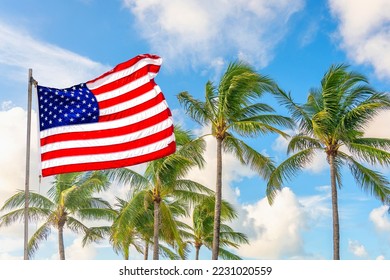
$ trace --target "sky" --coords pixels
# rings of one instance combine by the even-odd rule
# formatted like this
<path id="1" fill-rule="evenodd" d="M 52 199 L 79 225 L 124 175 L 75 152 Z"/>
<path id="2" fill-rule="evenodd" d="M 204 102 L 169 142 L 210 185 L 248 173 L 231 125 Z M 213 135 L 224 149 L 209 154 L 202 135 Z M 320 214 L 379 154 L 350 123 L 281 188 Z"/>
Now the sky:
<path id="1" fill-rule="evenodd" d="M 0 205 L 18 190 L 24 189 L 25 167 L 28 69 L 32 68 L 34 77 L 41 85 L 59 88 L 68 87 L 91 79 L 138 54 L 153 53 L 163 57 L 163 64 L 156 80 L 163 92 L 174 117 L 174 122 L 198 135 L 209 132 L 209 128 L 200 126 L 191 121 L 177 100 L 177 94 L 185 90 L 202 100 L 207 80 L 216 83 L 230 62 L 240 59 L 249 63 L 260 73 L 272 78 L 298 102 L 304 102 L 310 89 L 319 86 L 321 78 L 332 64 L 346 63 L 353 70 L 365 74 L 373 87 L 382 92 L 389 91 L 390 81 L 390 0 L 273 0 L 213 0 L 115 0 L 111 1 L 83 0 L 51 1 L 1 0 L 0 8 Z M 240 217 L 231 224 L 235 230 L 245 233 L 249 237 L 250 245 L 241 246 L 236 252 L 244 259 L 318 259 L 332 259 L 332 226 L 329 169 L 324 156 L 317 156 L 310 165 L 284 185 L 272 206 L 268 204 L 265 194 L 265 182 L 246 166 L 242 166 L 232 155 L 224 154 L 223 197 L 233 203 Z M 343 260 L 390 259 L 390 220 L 388 208 L 359 188 L 346 168 L 343 172 L 343 186 L 339 193 L 340 231 L 341 235 L 340 255 Z M 121 259 L 105 241 L 82 248 L 81 237 L 65 230 L 66 259 Z M 0 260 L 23 259 L 23 223 L 19 223 L 0 229 Z M 45 194 L 53 178 L 46 177 L 39 181 L 39 157 L 36 95 L 33 96 L 30 189 Z M 286 157 L 287 141 L 278 135 L 268 135 L 260 138 L 246 139 L 253 147 L 271 157 L 278 163 Z M 192 170 L 188 176 L 213 189 L 215 184 L 215 141 L 207 138 L 206 167 L 202 170 Z M 383 112 L 372 121 L 366 131 L 367 136 L 390 138 L 390 112 Z M 35 258 L 45 260 L 58 259 L 56 233 L 54 229 L 47 241 L 41 243 Z M 105 200 L 114 201 L 115 196 L 126 197 L 127 187 L 116 185 L 101 195 Z M 270 95 L 263 98 L 281 114 L 288 114 Z M 202 247 L 201 258 L 210 259 L 211 253 Z M 131 259 L 143 259 L 139 254 L 131 251 Z M 382 173 L 389 177 L 390 169 L 378 168 Z M 30 223 L 29 232 L 34 232 L 38 225 Z M 144 165 L 131 167 L 142 173 Z"/>

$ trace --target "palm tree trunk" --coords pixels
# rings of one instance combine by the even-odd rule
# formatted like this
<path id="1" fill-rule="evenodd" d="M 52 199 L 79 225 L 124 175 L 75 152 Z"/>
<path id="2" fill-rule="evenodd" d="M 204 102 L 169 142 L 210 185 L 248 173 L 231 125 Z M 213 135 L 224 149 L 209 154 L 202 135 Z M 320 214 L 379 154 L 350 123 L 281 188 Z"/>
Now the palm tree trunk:
<path id="1" fill-rule="evenodd" d="M 64 247 L 63 230 L 63 226 L 59 226 L 58 229 L 58 236 L 59 248 L 59 252 L 60 260 L 65 260 L 65 252 Z"/>
<path id="2" fill-rule="evenodd" d="M 129 260 L 129 247 L 125 247 L 124 250 L 124 260 Z"/>
<path id="3" fill-rule="evenodd" d="M 148 260 L 149 252 L 149 243 L 146 239 L 145 243 L 144 254 L 144 260 Z"/>
<path id="4" fill-rule="evenodd" d="M 154 241 L 153 248 L 154 248 L 153 255 L 153 260 L 158 260 L 159 258 L 159 240 L 160 212 L 160 201 L 157 199 L 155 199 L 154 202 L 154 232 L 153 243 Z"/>
<path id="5" fill-rule="evenodd" d="M 221 209 L 222 191 L 222 143 L 223 139 L 218 137 L 217 138 L 217 173 L 216 182 L 215 203 L 214 220 L 213 239 L 212 256 L 212 260 L 216 260 L 218 259 L 219 251 L 219 244 L 220 222 Z"/>
<path id="6" fill-rule="evenodd" d="M 195 260 L 199 260 L 199 254 L 201 245 L 197 244 L 195 246 L 196 251 L 195 254 Z"/>
<path id="7" fill-rule="evenodd" d="M 330 172 L 331 178 L 331 183 L 332 203 L 333 225 L 333 259 L 336 260 L 340 260 L 340 235 L 339 224 L 338 203 L 337 193 L 336 174 L 336 169 L 334 161 L 336 156 L 332 153 L 329 157 Z"/>

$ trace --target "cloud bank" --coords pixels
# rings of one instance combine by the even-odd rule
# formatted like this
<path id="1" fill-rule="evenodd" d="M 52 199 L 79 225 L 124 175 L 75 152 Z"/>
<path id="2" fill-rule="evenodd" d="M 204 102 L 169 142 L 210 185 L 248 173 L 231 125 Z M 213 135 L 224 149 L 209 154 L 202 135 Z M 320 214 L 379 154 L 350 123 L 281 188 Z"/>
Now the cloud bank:
<path id="1" fill-rule="evenodd" d="M 329 0 L 330 11 L 337 20 L 339 24 L 337 32 L 341 40 L 341 48 L 345 50 L 350 59 L 357 63 L 370 65 L 374 68 L 376 75 L 384 80 L 390 78 L 390 12 L 390 2 L 387 0 L 374 0 L 370 1 L 360 0 L 356 0 L 352 2 L 348 0 Z"/>
<path id="2" fill-rule="evenodd" d="M 129 9 L 136 19 L 139 32 L 149 43 L 154 51 L 161 53 L 170 62 L 166 64 L 178 66 L 190 63 L 194 66 L 200 64 L 209 64 L 227 57 L 238 57 L 246 60 L 258 67 L 265 67 L 273 57 L 273 49 L 282 39 L 288 30 L 288 24 L 291 17 L 303 8 L 304 0 L 278 0 L 274 1 L 260 0 L 239 0 L 233 1 L 217 0 L 213 1 L 203 0 L 190 0 L 186 1 L 176 0 L 123 0 L 124 5 Z"/>
<path id="3" fill-rule="evenodd" d="M 13 81 L 26 83 L 28 70 L 29 68 L 33 69 L 33 74 L 40 84 L 56 87 L 65 87 L 80 83 L 95 77 L 95 75 L 103 73 L 108 67 L 100 64 L 80 55 L 54 45 L 35 39 L 32 34 L 9 25 L 0 21 L 0 74 L 2 77 Z"/>

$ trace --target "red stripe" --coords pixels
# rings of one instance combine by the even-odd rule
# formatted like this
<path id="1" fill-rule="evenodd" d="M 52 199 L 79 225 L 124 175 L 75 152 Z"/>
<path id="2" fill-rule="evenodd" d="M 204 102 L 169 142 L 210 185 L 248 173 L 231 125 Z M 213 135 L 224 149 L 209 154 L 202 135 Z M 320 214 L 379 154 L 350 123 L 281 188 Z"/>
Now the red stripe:
<path id="1" fill-rule="evenodd" d="M 111 121 L 131 116 L 140 113 L 157 105 L 164 101 L 165 99 L 162 93 L 160 92 L 157 96 L 143 103 L 127 109 L 119 112 L 116 112 L 112 114 L 101 116 L 99 118 L 99 122 L 104 122 Z"/>
<path id="2" fill-rule="evenodd" d="M 97 95 L 111 91 L 121 87 L 147 75 L 152 72 L 152 73 L 156 73 L 160 70 L 160 66 L 154 65 L 146 65 L 138 70 L 126 76 L 116 80 L 112 82 L 93 89 L 94 94 Z"/>
<path id="3" fill-rule="evenodd" d="M 132 158 L 125 159 L 121 160 L 100 162 L 95 162 L 79 164 L 73 164 L 61 166 L 42 169 L 42 174 L 44 177 L 52 175 L 70 172 L 75 172 L 86 171 L 107 169 L 114 168 L 119 168 L 138 164 L 150 161 L 167 156 L 175 152 L 176 148 L 176 142 L 171 142 L 167 147 L 158 151 L 148 154 Z"/>
<path id="4" fill-rule="evenodd" d="M 130 67 L 134 65 L 141 60 L 145 59 L 146 58 L 157 59 L 161 58 L 159 56 L 150 54 L 142 54 L 144 55 L 139 55 L 125 62 L 121 63 L 116 66 L 111 70 L 94 79 L 87 82 L 87 83 L 91 83 L 96 81 L 109 75 L 116 72 L 121 71 Z"/>
<path id="5" fill-rule="evenodd" d="M 107 129 L 95 131 L 77 132 L 67 133 L 63 133 L 45 137 L 40 140 L 41 147 L 42 146 L 53 143 L 65 141 L 80 140 L 94 139 L 111 137 L 124 135 L 128 134 L 147 128 L 164 120 L 171 116 L 170 110 L 167 107 L 167 109 L 156 115 L 149 118 L 136 123 L 125 126 L 124 127 Z"/>
<path id="6" fill-rule="evenodd" d="M 107 100 L 101 101 L 99 103 L 99 110 L 114 106 L 121 103 L 131 100 L 144 94 L 152 90 L 153 90 L 156 85 L 156 84 L 153 79 L 151 81 L 133 90 L 116 97 L 111 98 Z M 95 90 L 91 90 L 92 91 L 95 95 Z"/>
<path id="7" fill-rule="evenodd" d="M 92 155 L 101 154 L 106 154 L 113 153 L 130 150 L 145 146 L 152 144 L 156 142 L 167 138 L 173 134 L 173 126 L 148 136 L 124 143 L 105 146 L 86 147 L 72 148 L 63 149 L 44 153 L 41 156 L 41 160 L 44 161 L 52 159 L 57 158 L 72 156 Z"/>

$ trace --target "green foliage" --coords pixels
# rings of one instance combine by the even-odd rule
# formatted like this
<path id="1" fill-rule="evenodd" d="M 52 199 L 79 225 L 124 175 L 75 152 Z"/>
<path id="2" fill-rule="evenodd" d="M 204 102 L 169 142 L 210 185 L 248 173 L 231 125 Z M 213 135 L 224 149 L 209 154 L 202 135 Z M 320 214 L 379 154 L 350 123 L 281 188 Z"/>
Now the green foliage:
<path id="1" fill-rule="evenodd" d="M 377 92 L 369 86 L 366 77 L 358 73 L 349 70 L 347 65 L 332 65 L 321 80 L 320 88 L 310 90 L 306 103 L 301 105 L 294 102 L 290 95 L 280 90 L 277 95 L 279 99 L 291 112 L 293 118 L 298 124 L 298 133 L 289 140 L 288 153 L 297 152 L 277 167 L 271 176 L 268 185 L 268 191 L 271 195 L 270 199 L 271 203 L 277 190 L 281 186 L 282 182 L 290 178 L 312 160 L 314 151 L 324 152 L 335 155 L 338 167 L 336 176 L 341 179 L 340 168 L 342 164 L 349 165 L 358 185 L 384 202 L 389 201 L 386 195 L 390 189 L 389 183 L 383 175 L 364 166 L 359 162 L 364 162 L 372 166 L 390 166 L 390 140 L 379 138 L 364 138 L 364 131 L 371 120 L 380 112 L 390 108 L 390 98 L 388 94 Z M 349 153 L 344 153 L 339 149 L 344 146 Z M 338 179 L 339 185 L 342 181 Z"/>
<path id="2" fill-rule="evenodd" d="M 212 196 L 208 196 L 197 203 L 194 208 L 192 214 L 192 233 L 190 236 L 189 242 L 193 244 L 198 251 L 203 246 L 211 250 L 212 246 L 213 236 L 214 218 L 215 198 Z M 237 260 L 242 259 L 237 255 L 226 250 L 228 247 L 239 248 L 240 244 L 248 244 L 249 242 L 247 236 L 242 233 L 234 231 L 231 227 L 226 224 L 226 222 L 230 222 L 237 218 L 237 212 L 231 204 L 224 200 L 222 201 L 221 216 L 221 224 L 220 241 L 219 256 L 227 260 Z"/>
<path id="3" fill-rule="evenodd" d="M 277 93 L 279 89 L 274 81 L 268 77 L 257 73 L 252 66 L 241 61 L 236 61 L 229 64 L 217 86 L 210 81 L 206 83 L 204 101 L 198 100 L 187 92 L 181 92 L 178 96 L 178 100 L 192 119 L 203 126 L 211 126 L 211 135 L 217 139 L 218 147 L 222 144 L 224 150 L 230 152 L 238 158 L 242 164 L 247 165 L 265 179 L 268 179 L 274 169 L 274 164 L 270 158 L 261 154 L 237 137 L 254 137 L 268 133 L 277 133 L 287 138 L 287 134 L 278 127 L 293 127 L 293 122 L 288 118 L 274 114 L 275 110 L 269 105 L 259 102 L 264 93 Z M 216 211 L 214 219 L 215 232 L 212 258 L 216 259 L 219 255 L 218 251 L 220 219 L 219 211 L 221 203 L 222 181 L 220 174 L 222 173 L 222 166 L 217 163 L 216 203 Z M 219 147 L 217 153 L 217 162 L 222 162 L 222 154 Z"/>
<path id="4" fill-rule="evenodd" d="M 390 166 L 390 140 L 378 138 L 364 138 L 366 128 L 374 117 L 382 111 L 390 109 L 390 98 L 388 93 L 378 93 L 368 85 L 368 80 L 363 75 L 349 70 L 348 66 L 342 65 L 332 65 L 322 78 L 320 88 L 310 90 L 306 103 L 301 105 L 294 102 L 290 95 L 279 89 L 277 95 L 280 101 L 290 110 L 292 117 L 297 123 L 297 134 L 291 138 L 288 147 L 288 153 L 294 153 L 280 164 L 271 174 L 267 187 L 268 200 L 271 204 L 284 181 L 289 179 L 313 160 L 314 152 L 325 152 L 331 171 L 331 181 L 333 209 L 337 209 L 337 186 L 342 187 L 342 178 L 341 169 L 343 165 L 347 165 L 355 179 L 357 185 L 387 205 L 390 201 L 390 183 L 386 177 L 370 168 L 381 166 Z M 333 225 L 334 259 L 339 259 L 339 234 L 338 213 L 334 213 Z"/>
<path id="5" fill-rule="evenodd" d="M 34 192 L 30 192 L 29 197 L 28 220 L 35 222 L 43 221 L 43 223 L 32 235 L 28 243 L 28 253 L 29 257 L 33 257 L 39 247 L 40 242 L 47 239 L 51 232 L 52 228 L 60 229 L 66 227 L 76 233 L 81 233 L 88 234 L 89 228 L 82 222 L 88 220 L 113 219 L 113 213 L 108 202 L 94 196 L 93 194 L 108 189 L 109 183 L 105 175 L 99 171 L 93 172 L 60 174 L 55 176 L 51 187 L 48 192 L 48 198 L 40 194 Z M 7 200 L 0 211 L 12 210 L 0 217 L 0 226 L 7 226 L 24 218 L 24 202 L 25 195 L 24 191 L 20 191 Z M 60 251 L 60 255 L 65 253 Z"/>
<path id="6" fill-rule="evenodd" d="M 109 177 L 118 182 L 129 186 L 133 196 L 128 201 L 120 200 L 120 208 L 113 224 L 110 240 L 114 244 L 127 244 L 126 238 L 130 230 L 154 246 L 154 250 L 169 258 L 186 258 L 188 252 L 187 247 L 183 240 L 185 233 L 185 224 L 181 223 L 178 219 L 189 215 L 188 208 L 205 196 L 212 193 L 210 189 L 194 181 L 185 178 L 191 168 L 195 167 L 202 168 L 204 164 L 203 153 L 205 146 L 205 141 L 201 138 L 196 138 L 189 132 L 177 126 L 175 130 L 175 134 L 177 149 L 174 154 L 148 163 L 144 174 L 140 174 L 128 169 L 118 169 L 108 171 Z M 170 247 L 155 243 L 154 237 L 163 242 Z M 157 228 L 154 215 L 158 209 L 158 221 Z M 175 249 L 178 254 L 168 251 L 169 247 Z"/>

